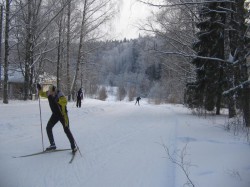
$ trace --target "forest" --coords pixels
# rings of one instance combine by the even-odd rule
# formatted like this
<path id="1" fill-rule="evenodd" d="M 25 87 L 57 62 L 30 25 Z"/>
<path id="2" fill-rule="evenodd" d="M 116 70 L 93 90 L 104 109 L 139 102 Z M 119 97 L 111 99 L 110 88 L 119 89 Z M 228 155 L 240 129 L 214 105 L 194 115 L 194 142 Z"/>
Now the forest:
<path id="1" fill-rule="evenodd" d="M 74 99 L 76 93 L 79 88 L 83 88 L 86 96 L 98 98 L 105 100 L 106 87 L 117 87 L 117 100 L 123 100 L 127 97 L 130 102 L 137 96 L 143 97 L 156 104 L 167 103 L 177 103 L 184 104 L 196 113 L 204 115 L 210 113 L 219 115 L 224 108 L 228 109 L 229 119 L 240 115 L 246 127 L 250 127 L 250 100 L 249 59 L 250 51 L 249 39 L 250 35 L 249 0 L 166 0 L 160 1 L 140 0 L 136 1 L 152 8 L 151 15 L 137 25 L 138 29 L 144 33 L 135 39 L 125 39 L 120 40 L 113 38 L 109 31 L 112 29 L 112 19 L 119 13 L 119 1 L 109 0 L 6 0 L 0 2 L 0 7 L 1 76 L 1 97 L 6 105 L 10 99 L 8 87 L 10 71 L 18 71 L 23 77 L 23 85 L 21 89 L 21 99 L 26 100 L 30 99 L 32 94 L 36 94 L 36 84 L 41 83 L 44 76 L 54 78 L 56 82 L 56 86 L 66 94 L 69 100 Z"/>

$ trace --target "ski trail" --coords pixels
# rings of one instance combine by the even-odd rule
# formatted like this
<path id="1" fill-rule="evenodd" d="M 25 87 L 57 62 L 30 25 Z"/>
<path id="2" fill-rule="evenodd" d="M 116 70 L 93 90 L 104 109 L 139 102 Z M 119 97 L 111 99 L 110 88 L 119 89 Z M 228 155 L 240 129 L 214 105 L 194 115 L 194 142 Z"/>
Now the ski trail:
<path id="1" fill-rule="evenodd" d="M 77 156 L 72 164 L 68 164 L 71 154 L 67 152 L 63 152 L 52 154 L 47 154 L 27 158 L 17 159 L 10 159 L 13 155 L 39 151 L 40 137 L 39 126 L 33 129 L 34 121 L 39 120 L 39 116 L 35 119 L 36 113 L 34 109 L 35 105 L 31 105 L 27 113 L 22 113 L 23 119 L 28 119 L 30 115 L 35 116 L 23 126 L 15 127 L 17 121 L 11 122 L 10 118 L 5 119 L 5 122 L 9 121 L 15 130 L 11 136 L 15 139 L 3 138 L 4 142 L 0 144 L 0 148 L 5 152 L 0 156 L 1 169 L 3 174 L 0 178 L 5 187 L 12 187 L 16 186 L 21 187 L 66 187 L 71 186 L 78 187 L 82 186 L 93 187 L 103 186 L 106 187 L 141 187 L 150 187 L 154 186 L 161 187 L 174 187 L 175 183 L 175 168 L 169 161 L 163 147 L 159 144 L 164 143 L 168 145 L 176 146 L 176 126 L 178 122 L 177 117 L 172 109 L 162 106 L 142 105 L 139 107 L 133 103 L 92 102 L 83 104 L 83 108 L 74 108 L 70 109 L 69 113 L 71 129 L 79 147 L 84 157 Z M 69 144 L 67 139 L 60 124 L 58 124 L 53 129 L 54 135 L 58 148 L 67 148 Z M 42 111 L 49 110 L 43 113 L 43 122 L 46 123 L 50 115 L 50 111 L 46 102 L 42 102 Z M 8 180 L 10 176 L 16 180 Z M 46 139 L 45 145 L 49 144 Z"/>
<path id="2" fill-rule="evenodd" d="M 96 123 L 92 125 L 91 130 L 95 132 L 89 134 L 94 135 L 94 141 L 85 143 L 90 146 L 85 148 L 89 173 L 87 173 L 85 186 L 96 186 L 100 182 L 106 186 L 169 186 L 173 187 L 174 179 L 173 168 L 166 158 L 166 154 L 163 148 L 160 144 L 162 141 L 175 144 L 175 123 L 175 119 L 171 118 L 172 112 L 169 115 L 161 108 L 155 112 L 155 108 L 148 107 L 134 108 L 123 106 L 123 108 L 110 114 L 99 115 L 99 119 L 96 119 Z M 123 184 L 118 184 L 111 180 L 112 176 L 117 179 L 114 181 L 123 181 Z M 108 121 L 108 125 L 102 128 L 103 121 Z M 92 128 L 99 130 L 97 131 L 93 130 Z M 98 181 L 94 180 L 98 177 Z"/>
<path id="3" fill-rule="evenodd" d="M 187 179 L 179 167 L 170 162 L 162 144 L 166 145 L 171 152 L 180 151 L 188 142 L 188 148 L 185 160 L 199 167 L 191 167 L 189 171 L 192 180 L 196 186 L 208 187 L 212 186 L 243 187 L 249 187 L 250 182 L 249 177 L 250 170 L 249 161 L 250 156 L 249 145 L 245 142 L 244 137 L 235 137 L 223 129 L 225 121 L 224 117 L 217 117 L 213 120 L 201 118 L 191 115 L 187 109 L 179 105 L 170 105 L 166 104 L 157 106 L 148 104 L 142 101 L 140 106 L 135 106 L 133 102 L 116 102 L 108 101 L 104 102 L 87 98 L 83 104 L 82 108 L 69 107 L 70 128 L 84 157 L 77 155 L 72 164 L 67 163 L 71 157 L 71 151 L 40 155 L 23 158 L 11 158 L 16 155 L 22 155 L 42 151 L 38 102 L 14 102 L 8 105 L 0 104 L 0 112 L 1 116 L 0 125 L 0 187 L 67 187 L 71 186 L 78 187 L 97 187 L 101 186 L 106 187 L 178 187 L 184 185 Z M 53 129 L 54 136 L 58 149 L 70 148 L 69 142 L 59 122 Z M 47 101 L 41 101 L 44 136 L 44 146 L 49 145 L 45 128 L 51 112 Z"/>

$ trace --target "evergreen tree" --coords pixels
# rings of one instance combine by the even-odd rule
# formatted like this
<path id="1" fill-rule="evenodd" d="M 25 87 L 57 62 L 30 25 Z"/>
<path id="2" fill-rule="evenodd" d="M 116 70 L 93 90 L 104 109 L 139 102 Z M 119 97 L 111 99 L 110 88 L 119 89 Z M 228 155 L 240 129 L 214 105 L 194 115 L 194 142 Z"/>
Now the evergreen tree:
<path id="1" fill-rule="evenodd" d="M 246 35 L 247 27 L 246 23 L 246 19 L 247 11 L 244 6 L 245 0 L 237 0 L 234 5 L 233 9 L 236 13 L 231 17 L 233 17 L 232 34 L 234 36 L 232 42 L 232 47 L 231 47 L 235 55 L 234 55 L 235 65 L 235 77 L 234 81 L 235 81 L 234 85 L 239 85 L 236 94 L 238 96 L 237 100 L 239 104 L 240 105 L 238 107 L 242 110 L 243 114 L 244 121 L 247 127 L 250 127 L 250 93 L 249 76 L 248 67 L 246 59 L 247 55 L 249 52 L 249 44 L 250 40 Z"/>
<path id="2" fill-rule="evenodd" d="M 223 63 L 213 60 L 213 58 L 218 58 L 223 59 L 223 29 L 223 16 L 220 9 L 221 3 L 214 2 L 204 4 L 200 9 L 199 16 L 201 21 L 197 24 L 197 28 L 199 28 L 199 32 L 197 33 L 198 41 L 193 44 L 193 49 L 197 52 L 197 56 L 192 62 L 196 67 L 196 81 L 191 83 L 187 84 L 186 99 L 187 104 L 192 108 L 197 107 L 205 108 L 206 110 L 211 111 L 216 107 L 219 115 L 219 111 L 221 99 L 223 82 Z M 206 59 L 198 58 L 201 56 L 204 57 L 209 57 Z"/>
<path id="3" fill-rule="evenodd" d="M 197 53 L 197 57 L 192 62 L 196 67 L 196 79 L 194 82 L 188 83 L 185 95 L 185 100 L 189 107 L 193 108 L 200 107 L 204 108 L 209 111 L 212 111 L 215 107 L 217 108 L 216 113 L 219 114 L 221 103 L 223 99 L 223 92 L 227 99 L 227 104 L 229 111 L 229 118 L 236 116 L 236 109 L 241 109 L 243 113 L 245 125 L 250 127 L 250 88 L 248 78 L 248 69 L 246 59 L 248 52 L 247 46 L 249 46 L 249 38 L 246 37 L 247 26 L 245 21 L 247 12 L 244 7 L 244 0 L 237 0 L 239 1 L 225 2 L 207 2 L 200 8 L 199 17 L 201 21 L 197 25 L 198 31 L 198 41 L 194 43 L 193 48 Z"/>

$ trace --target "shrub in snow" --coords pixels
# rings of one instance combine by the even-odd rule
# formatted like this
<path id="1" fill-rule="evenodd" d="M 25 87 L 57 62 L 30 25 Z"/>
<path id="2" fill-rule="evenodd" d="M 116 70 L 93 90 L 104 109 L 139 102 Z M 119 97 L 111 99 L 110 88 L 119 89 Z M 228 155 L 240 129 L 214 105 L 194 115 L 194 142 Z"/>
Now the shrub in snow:
<path id="1" fill-rule="evenodd" d="M 129 101 L 133 101 L 136 96 L 136 88 L 134 87 L 130 87 L 128 93 L 128 97 Z"/>
<path id="2" fill-rule="evenodd" d="M 107 95 L 107 91 L 105 87 L 102 87 L 99 92 L 99 96 L 98 99 L 104 101 L 106 100 L 108 96 Z"/>
<path id="3" fill-rule="evenodd" d="M 126 91 L 124 87 L 122 86 L 123 87 L 119 87 L 117 93 L 117 100 L 121 101 L 122 99 L 123 101 L 126 95 Z"/>

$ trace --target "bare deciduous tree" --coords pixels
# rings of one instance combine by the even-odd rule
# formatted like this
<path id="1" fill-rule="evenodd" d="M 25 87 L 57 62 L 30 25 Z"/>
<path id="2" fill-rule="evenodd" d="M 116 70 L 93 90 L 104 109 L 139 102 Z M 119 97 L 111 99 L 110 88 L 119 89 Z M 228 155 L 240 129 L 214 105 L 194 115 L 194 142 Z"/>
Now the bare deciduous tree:
<path id="1" fill-rule="evenodd" d="M 77 55 L 76 66 L 74 75 L 73 80 L 71 86 L 71 93 L 74 97 L 75 94 L 79 73 L 81 66 L 79 65 L 82 63 L 87 63 L 82 61 L 87 58 L 85 57 L 88 55 L 88 51 L 83 51 L 87 49 L 87 43 L 90 41 L 94 41 L 104 36 L 100 31 L 100 27 L 104 25 L 105 23 L 111 19 L 114 12 L 112 5 L 113 1 L 111 0 L 85 0 L 83 5 L 82 16 L 79 39 L 79 45 Z M 86 67 L 87 66 L 83 66 L 81 67 Z"/>

